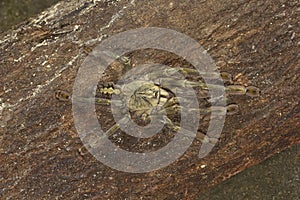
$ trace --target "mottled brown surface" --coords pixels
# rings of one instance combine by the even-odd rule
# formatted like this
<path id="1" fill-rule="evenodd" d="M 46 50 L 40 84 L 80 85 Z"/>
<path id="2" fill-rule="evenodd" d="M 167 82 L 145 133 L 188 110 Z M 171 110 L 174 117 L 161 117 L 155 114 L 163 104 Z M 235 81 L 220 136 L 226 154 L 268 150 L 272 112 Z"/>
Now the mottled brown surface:
<path id="1" fill-rule="evenodd" d="M 58 12 L 41 15 L 36 21 L 25 22 L 18 28 L 10 33 L 2 34 L 0 44 L 1 70 L 0 151 L 0 181 L 0 199 L 52 199 L 56 197 L 70 199 L 194 199 L 198 193 L 214 185 L 288 147 L 300 142 L 299 72 L 299 47 L 300 43 L 299 34 L 300 5 L 298 1 L 239 1 L 235 0 L 225 1 L 206 0 L 208 1 L 189 1 L 180 3 L 176 1 L 120 2 L 108 1 L 95 4 L 80 1 L 59 4 L 56 8 Z M 179 160 L 166 168 L 146 174 L 129 174 L 110 169 L 99 162 L 83 148 L 74 126 L 71 113 L 71 104 L 67 102 L 58 102 L 54 97 L 54 92 L 58 89 L 71 91 L 77 70 L 91 48 L 98 43 L 96 39 L 134 28 L 153 26 L 169 28 L 182 32 L 197 40 L 211 55 L 221 70 L 229 72 L 235 76 L 241 73 L 240 82 L 257 86 L 263 91 L 260 97 L 252 98 L 244 96 L 233 97 L 229 100 L 240 105 L 241 111 L 238 115 L 230 116 L 226 119 L 226 124 L 220 141 L 210 154 L 203 159 L 197 159 L 197 150 L 200 144 L 195 142 L 189 151 Z"/>

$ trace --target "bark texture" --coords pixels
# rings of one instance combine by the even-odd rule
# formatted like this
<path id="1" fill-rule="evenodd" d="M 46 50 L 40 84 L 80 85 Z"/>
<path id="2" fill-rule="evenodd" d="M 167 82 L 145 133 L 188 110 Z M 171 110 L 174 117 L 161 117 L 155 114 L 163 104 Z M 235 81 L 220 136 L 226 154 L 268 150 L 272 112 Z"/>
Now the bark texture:
<path id="1" fill-rule="evenodd" d="M 246 0 L 206 0 L 200 1 L 192 0 L 183 2 L 167 0 L 135 1 L 101 1 L 73 0 L 59 3 L 35 18 L 21 24 L 14 30 L 1 35 L 0 46 L 1 67 L 0 108 L 0 199 L 93 199 L 195 199 L 200 192 L 225 180 L 248 167 L 256 164 L 292 145 L 300 142 L 300 108 L 299 103 L 300 75 L 300 36 L 300 1 Z M 99 162 L 85 150 L 73 124 L 71 103 L 57 101 L 53 95 L 58 88 L 71 91 L 77 71 L 89 51 L 106 37 L 129 29 L 152 26 L 174 29 L 195 39 L 207 50 L 222 71 L 226 71 L 236 76 L 236 81 L 244 84 L 255 85 L 261 89 L 261 94 L 257 99 L 241 96 L 231 98 L 241 107 L 240 114 L 227 117 L 222 137 L 209 156 L 202 159 L 197 158 L 199 143 L 195 142 L 185 155 L 172 165 L 154 172 L 143 174 L 130 174 L 114 170 Z"/>

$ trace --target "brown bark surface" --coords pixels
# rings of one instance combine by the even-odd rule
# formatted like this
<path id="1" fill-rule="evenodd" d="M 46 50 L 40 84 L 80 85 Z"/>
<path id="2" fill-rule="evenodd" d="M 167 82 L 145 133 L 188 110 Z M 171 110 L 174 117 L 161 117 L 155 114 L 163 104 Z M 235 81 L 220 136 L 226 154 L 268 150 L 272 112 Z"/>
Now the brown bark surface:
<path id="1" fill-rule="evenodd" d="M 300 75 L 300 36 L 300 5 L 299 1 L 243 0 L 216 1 L 212 0 L 178 2 L 180 1 L 93 1 L 76 0 L 60 3 L 35 18 L 22 24 L 16 29 L 1 35 L 0 46 L 1 65 L 0 96 L 0 164 L 0 199 L 83 199 L 194 199 L 202 191 L 217 184 L 250 166 L 254 165 L 292 145 L 300 142 L 300 108 L 299 103 Z M 56 90 L 61 89 L 71 92 L 77 70 L 90 50 L 104 38 L 129 29 L 152 26 L 174 29 L 195 39 L 206 49 L 216 62 L 221 71 L 226 71 L 238 77 L 236 81 L 245 84 L 258 86 L 261 90 L 261 95 L 256 98 L 241 96 L 235 96 L 229 99 L 240 106 L 239 114 L 227 117 L 225 127 L 219 142 L 210 154 L 202 159 L 196 158 L 200 143 L 196 141 L 183 157 L 168 167 L 150 173 L 140 174 L 130 174 L 111 169 L 98 161 L 85 150 L 73 124 L 71 103 L 58 101 L 53 97 Z"/>

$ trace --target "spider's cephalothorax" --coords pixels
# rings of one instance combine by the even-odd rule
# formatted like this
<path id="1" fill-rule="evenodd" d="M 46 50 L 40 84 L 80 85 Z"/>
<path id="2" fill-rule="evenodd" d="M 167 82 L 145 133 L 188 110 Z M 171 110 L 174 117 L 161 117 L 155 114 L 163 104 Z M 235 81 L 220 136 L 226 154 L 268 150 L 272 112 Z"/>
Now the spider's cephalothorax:
<path id="1" fill-rule="evenodd" d="M 147 83 L 140 86 L 134 91 L 133 91 L 131 96 L 128 96 L 127 101 L 123 102 L 128 109 L 132 119 L 140 125 L 143 125 L 148 124 L 151 119 L 151 115 L 153 112 L 153 110 L 158 110 L 164 107 L 165 103 L 172 97 L 172 94 L 166 90 L 157 85 L 153 83 Z"/>
<path id="2" fill-rule="evenodd" d="M 130 98 L 128 103 L 128 107 L 131 112 L 134 111 L 139 111 L 151 112 L 151 109 L 158 106 L 163 107 L 165 103 L 169 100 L 171 96 L 169 92 L 159 86 L 152 83 L 148 83 L 148 84 L 143 85 L 136 90 L 135 90 L 133 94 Z"/>

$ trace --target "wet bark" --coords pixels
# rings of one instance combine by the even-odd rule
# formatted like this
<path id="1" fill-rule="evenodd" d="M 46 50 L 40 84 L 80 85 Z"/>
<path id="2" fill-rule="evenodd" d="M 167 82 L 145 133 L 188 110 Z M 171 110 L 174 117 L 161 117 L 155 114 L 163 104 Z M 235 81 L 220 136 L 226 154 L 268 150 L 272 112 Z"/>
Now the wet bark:
<path id="1" fill-rule="evenodd" d="M 0 164 L 0 197 L 4 199 L 53 199 L 54 197 L 72 199 L 140 199 L 193 199 L 202 191 L 217 184 L 250 166 L 254 165 L 300 141 L 299 70 L 299 32 L 300 6 L 299 1 L 231 0 L 225 2 L 213 0 L 180 2 L 174 1 L 87 1 L 81 0 L 60 3 L 36 17 L 19 25 L 16 29 L 1 35 L 0 46 L 1 65 L 0 110 L 1 123 L 0 132 Z M 59 89 L 71 91 L 78 68 L 91 49 L 105 38 L 129 29 L 153 26 L 174 29 L 195 39 L 209 52 L 221 70 L 231 73 L 242 84 L 255 85 L 261 89 L 261 94 L 257 99 L 244 96 L 231 97 L 240 107 L 240 114 L 227 117 L 225 127 L 218 143 L 211 153 L 203 159 L 196 158 L 200 143 L 196 141 L 185 155 L 168 167 L 150 173 L 140 174 L 130 174 L 111 169 L 98 161 L 85 150 L 74 126 L 72 115 L 72 105 L 68 102 L 58 102 L 53 93 Z"/>

